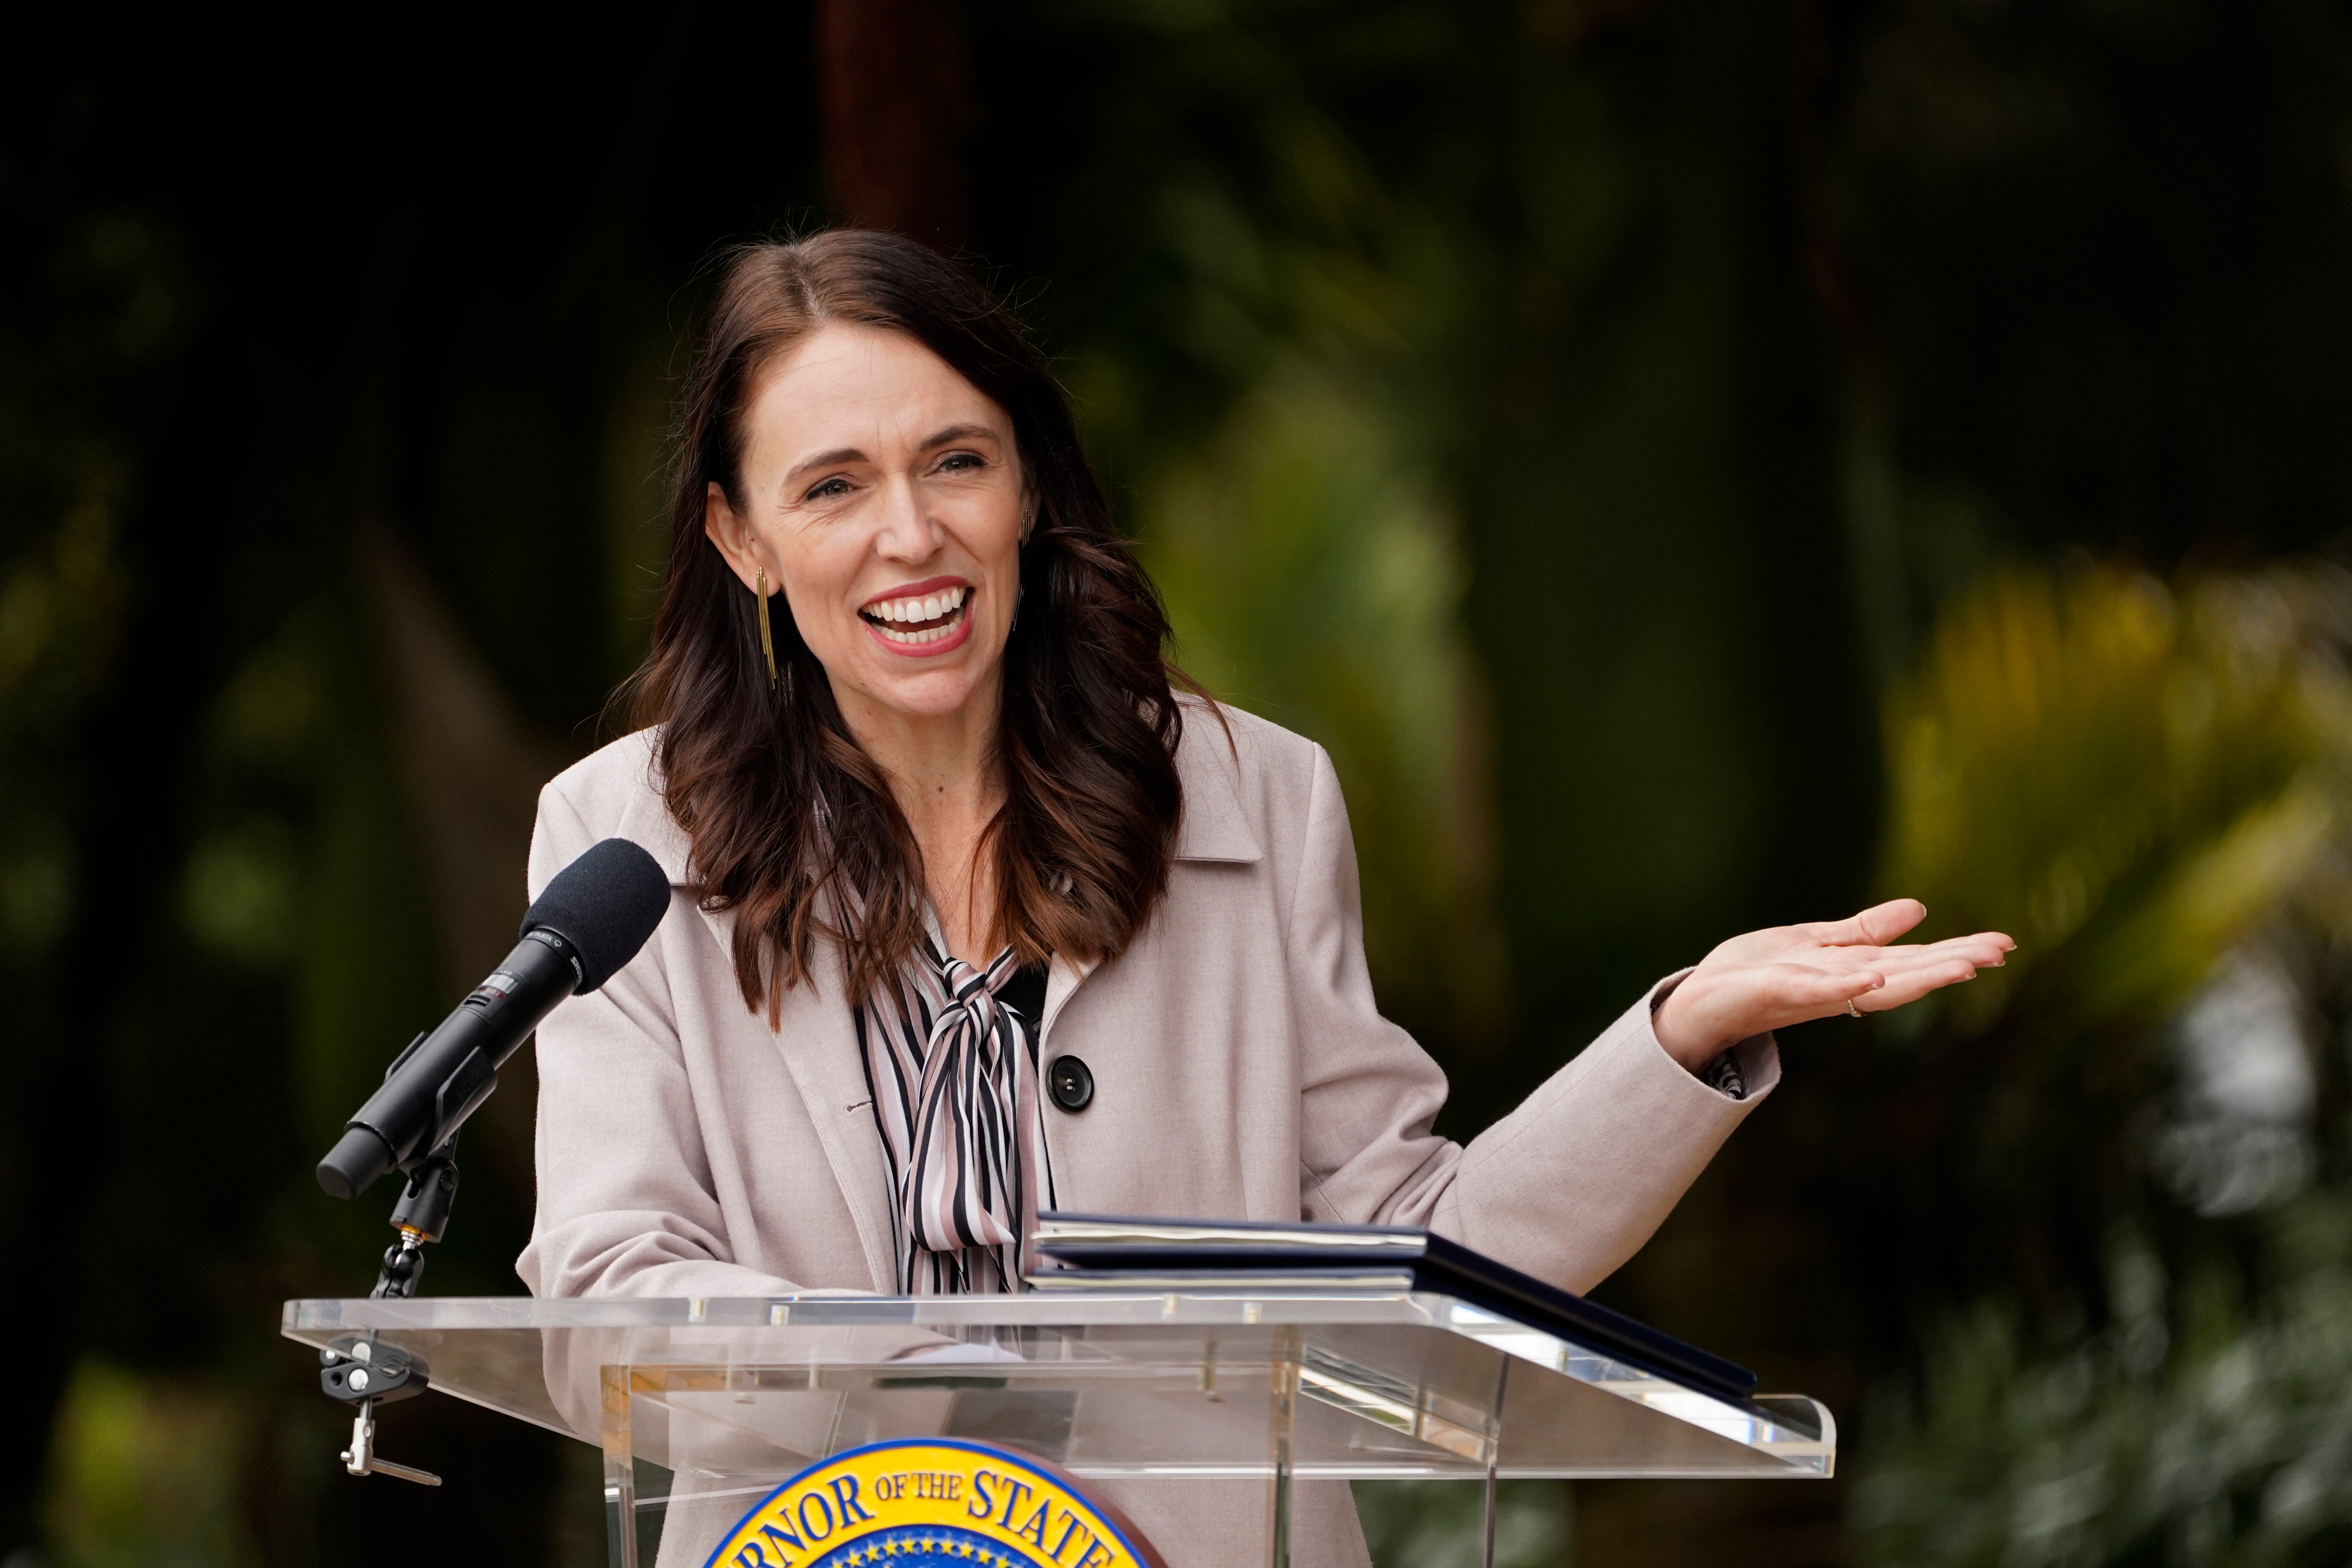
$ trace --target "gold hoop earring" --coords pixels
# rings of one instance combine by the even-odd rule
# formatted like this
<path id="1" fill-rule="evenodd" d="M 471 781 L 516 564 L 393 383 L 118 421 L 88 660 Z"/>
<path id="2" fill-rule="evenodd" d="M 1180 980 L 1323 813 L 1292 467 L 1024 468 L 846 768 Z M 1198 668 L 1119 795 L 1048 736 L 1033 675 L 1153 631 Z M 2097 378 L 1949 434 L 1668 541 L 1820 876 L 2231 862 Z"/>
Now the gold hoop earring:
<path id="1" fill-rule="evenodd" d="M 759 640 L 772 689 L 778 685 L 778 670 L 773 648 L 768 603 L 770 592 L 763 567 L 755 571 L 755 593 L 757 596 Z"/>

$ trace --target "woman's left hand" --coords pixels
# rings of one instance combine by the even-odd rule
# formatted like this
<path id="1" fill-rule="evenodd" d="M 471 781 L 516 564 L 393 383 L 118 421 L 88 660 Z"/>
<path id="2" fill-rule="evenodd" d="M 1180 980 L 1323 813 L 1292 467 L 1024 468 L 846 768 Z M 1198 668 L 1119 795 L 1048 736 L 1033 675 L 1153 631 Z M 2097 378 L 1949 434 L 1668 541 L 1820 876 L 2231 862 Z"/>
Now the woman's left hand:
<path id="1" fill-rule="evenodd" d="M 1973 978 L 1979 967 L 1999 966 L 2016 944 L 2004 933 L 1983 932 L 1925 945 L 1887 946 L 1924 919 L 1926 907 L 1916 900 L 1899 899 L 1873 907 L 1846 921 L 1772 928 L 1738 936 L 1717 947 L 1669 995 L 1653 1022 L 1663 1047 L 1686 1068 L 1697 1072 L 1732 1043 L 1774 1029 L 1844 1012 L 1850 1001 L 1859 1012 L 1881 1012 L 1903 1005 L 1945 985 Z"/>

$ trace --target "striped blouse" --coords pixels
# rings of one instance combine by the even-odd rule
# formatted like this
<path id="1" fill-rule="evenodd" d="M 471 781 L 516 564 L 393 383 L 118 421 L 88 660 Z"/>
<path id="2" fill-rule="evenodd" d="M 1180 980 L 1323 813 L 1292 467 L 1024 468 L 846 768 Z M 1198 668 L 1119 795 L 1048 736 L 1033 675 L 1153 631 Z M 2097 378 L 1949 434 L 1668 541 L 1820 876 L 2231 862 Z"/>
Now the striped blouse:
<path id="1" fill-rule="evenodd" d="M 1009 945 L 983 971 L 945 955 L 935 929 L 887 986 L 854 1014 L 861 1056 L 892 1183 L 894 1241 L 902 1294 L 1001 1293 L 1024 1289 L 1024 1245 L 1038 1212 L 1055 1207 L 1053 1174 L 1043 1128 L 1038 1050 L 1045 977 L 1042 968 L 1021 969 Z"/>

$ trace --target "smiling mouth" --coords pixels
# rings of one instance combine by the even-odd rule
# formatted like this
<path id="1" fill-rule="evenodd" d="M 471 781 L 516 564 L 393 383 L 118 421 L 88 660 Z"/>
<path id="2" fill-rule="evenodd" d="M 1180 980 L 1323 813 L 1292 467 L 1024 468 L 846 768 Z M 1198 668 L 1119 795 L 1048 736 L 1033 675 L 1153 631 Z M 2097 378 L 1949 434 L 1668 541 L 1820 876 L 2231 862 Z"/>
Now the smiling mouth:
<path id="1" fill-rule="evenodd" d="M 857 613 L 887 640 L 906 646 L 918 647 L 941 640 L 954 632 L 969 614 L 971 588 L 958 585 L 929 595 L 877 602 L 863 608 Z"/>

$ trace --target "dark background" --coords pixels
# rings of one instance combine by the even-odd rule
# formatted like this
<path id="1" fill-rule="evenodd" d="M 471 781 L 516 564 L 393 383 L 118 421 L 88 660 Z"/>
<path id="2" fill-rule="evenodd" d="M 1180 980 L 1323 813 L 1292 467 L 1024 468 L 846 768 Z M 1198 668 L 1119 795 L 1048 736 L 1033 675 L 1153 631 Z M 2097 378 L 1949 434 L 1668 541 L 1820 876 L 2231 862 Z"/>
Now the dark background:
<path id="1" fill-rule="evenodd" d="M 384 1482 L 348 1482 L 308 1355 L 272 1336 L 280 1300 L 362 1291 L 385 1237 L 374 1200 L 335 1205 L 308 1170 L 385 1059 L 503 951 L 537 784 L 601 741 L 604 700 L 640 655 L 658 581 L 661 439 L 714 259 L 729 243 L 854 219 L 959 251 L 1017 303 L 1072 386 L 1096 456 L 1213 687 L 1328 744 L 1350 791 L 1381 996 L 1454 1075 L 1446 1130 L 1471 1136 L 1655 979 L 1732 931 L 1916 891 L 1938 931 L 1999 924 L 2025 944 L 1990 991 L 1906 1020 L 1792 1031 L 1790 1081 L 1604 1298 L 1830 1400 L 1845 1425 L 1837 1484 L 1520 1488 L 1518 1562 L 2340 1561 L 2352 1506 L 2325 1459 L 2352 1446 L 2343 1173 L 2345 592 L 2336 566 L 2352 514 L 2352 16 L 2292 1 L 1074 5 L 818 4 L 521 24 L 386 16 L 324 24 L 88 15 L 70 30 L 12 22 L 0 118 L 0 1203 L 11 1373 L 0 1456 L 0 1556 L 18 1564 L 450 1561 L 593 1561 L 601 1548 L 593 1455 L 432 1397 L 386 1413 L 385 1451 L 452 1478 L 383 1528 Z M 530 1211 L 527 1071 L 485 1112 L 431 1291 L 507 1294 Z M 1368 1500 L 1381 1563 L 1442 1560 L 1387 1501 Z"/>

